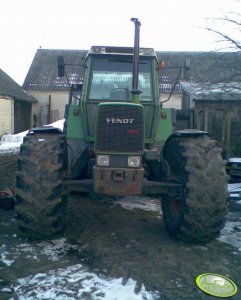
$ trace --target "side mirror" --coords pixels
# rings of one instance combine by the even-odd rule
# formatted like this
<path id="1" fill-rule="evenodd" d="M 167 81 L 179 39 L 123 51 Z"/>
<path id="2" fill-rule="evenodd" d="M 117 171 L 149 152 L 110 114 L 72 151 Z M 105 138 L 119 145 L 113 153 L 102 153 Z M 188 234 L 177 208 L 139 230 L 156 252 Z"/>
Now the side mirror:
<path id="1" fill-rule="evenodd" d="M 80 93 L 82 91 L 83 87 L 83 82 L 82 82 L 78 84 L 73 84 L 71 87 L 72 92 L 75 92 Z"/>
<path id="2" fill-rule="evenodd" d="M 59 55 L 57 59 L 58 73 L 58 77 L 64 77 L 65 73 L 65 67 L 64 58 L 62 54 L 60 57 Z"/>

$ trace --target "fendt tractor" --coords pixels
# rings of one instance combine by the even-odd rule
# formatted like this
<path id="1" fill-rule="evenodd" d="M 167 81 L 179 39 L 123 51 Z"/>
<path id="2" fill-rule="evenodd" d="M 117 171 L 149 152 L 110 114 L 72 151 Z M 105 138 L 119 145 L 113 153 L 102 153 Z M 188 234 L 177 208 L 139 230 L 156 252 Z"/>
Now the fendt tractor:
<path id="1" fill-rule="evenodd" d="M 158 71 L 161 66 L 153 49 L 139 47 L 140 21 L 132 17 L 135 27 L 134 47 L 92 46 L 83 65 L 85 70 L 83 84 L 70 86 L 69 102 L 66 106 L 64 130 L 48 126 L 34 128 L 29 131 L 21 146 L 16 179 L 17 203 L 16 207 L 19 228 L 25 236 L 37 238 L 48 238 L 61 234 L 66 227 L 67 203 L 69 193 L 78 192 L 79 202 L 88 193 L 112 198 L 129 195 L 149 196 L 160 200 L 166 229 L 172 237 L 186 241 L 197 242 L 207 242 L 217 237 L 225 222 L 227 193 L 227 184 L 224 161 L 221 156 L 221 150 L 205 131 L 189 130 L 173 131 L 173 109 L 161 108 L 158 84 Z M 64 76 L 67 64 L 61 55 L 58 59 L 58 76 Z"/>

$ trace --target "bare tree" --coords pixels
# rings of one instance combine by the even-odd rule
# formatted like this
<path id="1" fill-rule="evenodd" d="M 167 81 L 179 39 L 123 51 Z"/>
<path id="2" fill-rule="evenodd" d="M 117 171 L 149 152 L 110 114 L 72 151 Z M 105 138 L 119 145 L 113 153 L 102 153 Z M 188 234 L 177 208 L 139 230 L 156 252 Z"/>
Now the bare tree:
<path id="1" fill-rule="evenodd" d="M 213 33 L 219 38 L 217 42 L 223 45 L 221 49 L 232 51 L 239 52 L 241 51 L 241 14 L 239 13 L 231 12 L 233 13 L 229 13 L 223 17 L 217 18 L 212 19 L 212 21 L 213 25 L 206 28 L 208 31 Z M 221 30 L 217 28 L 221 27 L 222 26 Z"/>
<path id="2" fill-rule="evenodd" d="M 205 29 L 216 38 L 217 46 L 215 51 L 207 52 L 179 54 L 178 53 L 174 59 L 166 54 L 160 53 L 161 59 L 169 63 L 164 69 L 160 70 L 160 75 L 161 89 L 165 91 L 178 92 L 180 88 L 180 79 L 182 82 L 187 81 L 189 85 L 191 84 L 196 93 L 208 93 L 210 97 L 218 99 L 230 98 L 231 99 L 236 97 L 240 98 L 241 88 L 241 13 L 231 12 L 219 18 L 206 19 L 209 25 Z M 190 61 L 190 69 L 188 78 L 184 75 L 186 74 L 184 66 L 187 59 Z M 182 68 L 183 72 L 179 72 Z M 236 1 L 241 3 L 241 0 Z M 170 96 L 166 99 L 169 100 Z"/>
<path id="3" fill-rule="evenodd" d="M 213 34 L 216 39 L 218 46 L 211 60 L 211 52 L 209 55 L 209 59 L 198 67 L 195 78 L 202 90 L 206 88 L 216 97 L 218 98 L 222 95 L 227 95 L 229 97 L 235 94 L 240 94 L 241 88 L 241 13 L 231 12 L 223 16 L 223 17 L 208 19 L 209 26 L 204 29 Z M 216 93 L 218 89 L 220 93 Z M 200 70 L 203 68 L 202 73 Z"/>

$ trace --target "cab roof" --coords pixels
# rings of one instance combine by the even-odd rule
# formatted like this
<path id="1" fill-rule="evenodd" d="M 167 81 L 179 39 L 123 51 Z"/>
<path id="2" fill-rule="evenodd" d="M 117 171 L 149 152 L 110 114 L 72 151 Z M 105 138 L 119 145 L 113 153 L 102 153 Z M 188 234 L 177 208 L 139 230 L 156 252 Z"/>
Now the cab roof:
<path id="1" fill-rule="evenodd" d="M 133 55 L 133 47 L 127 47 L 109 46 L 92 46 L 88 54 L 108 54 L 127 55 Z M 139 51 L 139 55 L 142 56 L 147 56 L 156 57 L 156 54 L 153 48 L 140 48 Z"/>

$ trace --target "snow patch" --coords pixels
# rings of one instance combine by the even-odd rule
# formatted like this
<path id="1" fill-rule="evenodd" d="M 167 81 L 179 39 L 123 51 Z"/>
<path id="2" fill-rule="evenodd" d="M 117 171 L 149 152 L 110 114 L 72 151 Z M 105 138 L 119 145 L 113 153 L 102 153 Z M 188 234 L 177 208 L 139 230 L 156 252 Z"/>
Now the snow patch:
<path id="1" fill-rule="evenodd" d="M 232 213 L 229 213 L 227 219 L 228 217 L 228 219 L 225 224 L 225 226 L 222 230 L 219 238 L 218 239 L 219 241 L 232 245 L 238 249 L 240 252 L 241 250 L 241 221 L 240 217 L 236 217 L 236 215 Z"/>
<path id="2" fill-rule="evenodd" d="M 56 261 L 57 261 L 62 257 L 71 249 L 77 249 L 77 246 L 68 244 L 65 238 L 58 238 L 60 239 L 51 240 L 51 244 L 47 242 L 42 242 L 37 245 L 39 247 L 37 248 L 42 248 L 41 253 L 46 256 L 47 256 L 49 260 Z"/>
<path id="3" fill-rule="evenodd" d="M 14 135 L 10 134 L 3 135 L 1 138 L 0 145 L 0 151 L 7 151 L 7 150 L 11 151 L 18 150 L 23 141 L 24 136 L 26 136 L 29 131 L 29 130 L 22 132 Z M 60 129 L 63 130 L 64 120 L 65 119 L 63 119 L 47 125 L 45 126 L 52 126 Z"/>
<path id="4" fill-rule="evenodd" d="M 70 266 L 64 269 L 51 270 L 46 273 L 39 273 L 33 276 L 29 276 L 18 280 L 18 284 L 15 288 L 15 292 L 19 296 L 18 300 L 32 300 L 36 299 L 61 300 L 88 299 L 99 300 L 152 300 L 159 299 L 159 295 L 156 291 L 155 293 L 146 291 L 143 285 L 139 293 L 135 293 L 136 282 L 130 278 L 124 286 L 122 283 L 123 279 L 121 278 L 115 279 L 97 275 L 86 270 L 81 264 L 76 264 L 78 265 Z"/>
<path id="5" fill-rule="evenodd" d="M 69 250 L 73 250 L 77 248 L 77 245 L 72 245 L 67 242 L 65 238 L 58 238 L 60 239 L 51 240 L 51 242 L 42 242 L 31 245 L 27 243 L 21 243 L 15 247 L 8 247 L 8 249 L 4 243 L 0 248 L 0 262 L 8 266 L 12 265 L 16 259 L 19 259 L 19 257 L 23 257 L 36 260 L 37 261 L 41 261 L 41 256 L 45 256 L 49 260 L 54 262 L 58 261 L 67 254 Z"/>
<path id="6" fill-rule="evenodd" d="M 9 266 L 11 266 L 14 262 L 14 260 L 7 259 L 7 257 L 11 255 L 6 249 L 7 248 L 5 244 L 3 244 L 0 248 L 0 262 L 1 262 L 6 265 Z"/>
<path id="7" fill-rule="evenodd" d="M 133 209 L 141 209 L 149 211 L 159 212 L 161 215 L 161 207 L 160 200 L 156 199 L 149 198 L 145 197 L 133 196 L 127 196 L 117 200 L 115 203 L 117 203 L 121 205 L 124 209 L 132 210 Z"/>
<path id="8" fill-rule="evenodd" d="M 9 253 L 7 252 L 3 253 L 1 253 L 0 262 L 1 262 L 6 265 L 9 266 L 11 266 L 14 262 L 14 260 L 10 260 L 6 258 Z"/>

